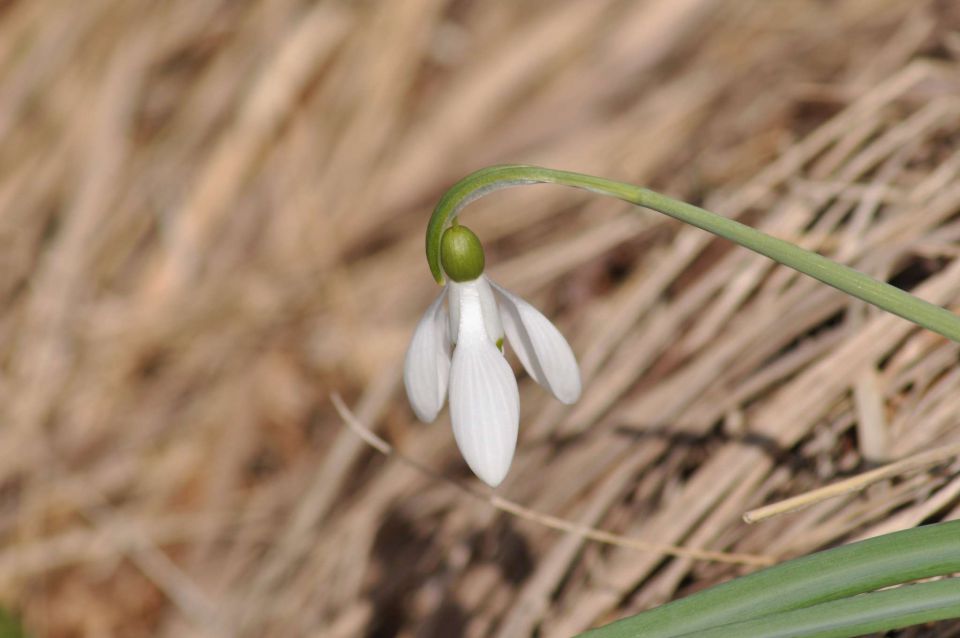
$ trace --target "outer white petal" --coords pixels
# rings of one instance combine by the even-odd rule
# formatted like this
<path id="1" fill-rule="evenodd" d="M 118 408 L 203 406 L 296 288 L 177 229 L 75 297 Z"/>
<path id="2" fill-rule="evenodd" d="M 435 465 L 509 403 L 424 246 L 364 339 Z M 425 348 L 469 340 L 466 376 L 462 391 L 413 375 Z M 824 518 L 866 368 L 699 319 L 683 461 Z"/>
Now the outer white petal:
<path id="1" fill-rule="evenodd" d="M 489 337 L 485 326 L 479 288 L 475 282 L 459 283 L 460 317 L 459 333 L 450 374 L 450 405 L 452 426 L 457 444 L 467 463 L 477 476 L 492 487 L 499 485 L 505 477 L 512 461 L 517 441 L 519 418 L 519 396 L 515 378 L 509 365 Z"/>
<path id="2" fill-rule="evenodd" d="M 571 348 L 560 332 L 546 317 L 530 304 L 491 281 L 498 298 L 501 317 L 508 341 L 517 354 L 527 372 L 542 386 L 548 389 L 562 402 L 568 404 L 574 403 L 581 394 L 581 381 L 577 363 Z"/>
<path id="3" fill-rule="evenodd" d="M 417 326 L 406 354 L 404 366 L 404 382 L 409 400 L 414 411 L 419 419 L 425 422 L 433 421 L 442 407 L 446 396 L 451 363 L 447 313 L 443 305 L 447 292 L 446 286 L 423 316 Z"/>

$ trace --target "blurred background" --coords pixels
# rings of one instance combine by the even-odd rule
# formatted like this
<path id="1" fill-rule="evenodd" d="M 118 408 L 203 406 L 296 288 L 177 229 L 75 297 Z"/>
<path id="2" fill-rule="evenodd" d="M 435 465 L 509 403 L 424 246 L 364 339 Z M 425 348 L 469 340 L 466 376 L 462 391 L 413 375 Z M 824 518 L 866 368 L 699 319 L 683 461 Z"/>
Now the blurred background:
<path id="1" fill-rule="evenodd" d="M 589 542 L 504 513 L 368 446 L 344 426 L 329 397 L 337 391 L 365 425 L 440 475 L 478 487 L 456 450 L 445 411 L 434 424 L 417 423 L 403 394 L 399 368 L 414 324 L 438 291 L 422 256 L 425 221 L 444 189 L 472 170 L 497 162 L 536 163 L 645 185 L 736 218 L 955 308 L 960 300 L 960 5 L 950 0 L 530 0 L 525 2 L 228 0 L 4 0 L 0 9 L 0 604 L 36 636 L 566 636 L 747 572 L 751 567 L 681 559 Z M 498 495 L 548 514 L 652 542 L 786 558 L 850 540 L 960 515 L 958 464 L 946 464 L 750 527 L 740 520 L 745 510 L 960 437 L 960 373 L 957 346 L 699 231 L 622 203 L 559 187 L 538 186 L 499 192 L 470 207 L 464 218 L 485 242 L 490 275 L 542 309 L 566 334 L 581 363 L 586 391 L 577 406 L 561 406 L 519 370 L 522 414 L 518 456 Z M 956 635 L 957 625 L 901 635 Z"/>

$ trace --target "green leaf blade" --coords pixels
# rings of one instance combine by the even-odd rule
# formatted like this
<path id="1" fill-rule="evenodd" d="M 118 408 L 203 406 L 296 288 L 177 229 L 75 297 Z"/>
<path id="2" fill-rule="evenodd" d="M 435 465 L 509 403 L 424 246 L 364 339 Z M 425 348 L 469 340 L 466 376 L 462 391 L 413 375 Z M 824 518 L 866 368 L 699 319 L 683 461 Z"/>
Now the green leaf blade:
<path id="1" fill-rule="evenodd" d="M 960 572 L 960 521 L 952 521 L 894 533 L 839 547 L 789 561 L 736 579 L 640 614 L 582 634 L 590 638 L 670 638 L 723 625 L 810 606 L 914 580 Z"/>
<path id="2" fill-rule="evenodd" d="M 952 578 L 939 581 L 904 586 L 893 589 L 859 595 L 791 611 L 686 634 L 677 638 L 740 638 L 747 636 L 754 638 L 845 638 L 896 629 L 918 624 L 960 617 L 960 579 Z"/>

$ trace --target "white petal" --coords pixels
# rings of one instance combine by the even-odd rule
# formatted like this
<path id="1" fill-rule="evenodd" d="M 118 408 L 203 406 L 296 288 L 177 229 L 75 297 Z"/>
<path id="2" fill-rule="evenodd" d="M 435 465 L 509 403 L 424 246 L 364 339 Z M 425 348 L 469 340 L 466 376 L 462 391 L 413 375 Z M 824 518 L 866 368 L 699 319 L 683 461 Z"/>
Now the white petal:
<path id="1" fill-rule="evenodd" d="M 485 275 L 481 275 L 475 282 L 478 291 L 485 328 L 489 338 L 496 344 L 504 339 L 504 333 L 497 304 L 489 282 Z M 498 347 L 502 353 L 502 348 Z"/>
<path id="2" fill-rule="evenodd" d="M 449 328 L 450 342 L 452 345 L 456 344 L 458 336 L 460 319 L 460 285 L 449 279 L 445 287 L 448 292 Z"/>
<path id="3" fill-rule="evenodd" d="M 458 342 L 454 353 L 450 376 L 450 398 L 451 420 L 457 444 L 467 463 L 477 476 L 492 487 L 496 487 L 505 477 L 512 461 L 518 434 L 519 412 L 519 396 L 515 378 L 509 365 L 489 337 L 484 322 L 480 293 L 474 281 L 459 285 L 460 319 Z"/>
<path id="4" fill-rule="evenodd" d="M 446 286 L 423 316 L 417 326 L 406 354 L 404 368 L 404 382 L 409 400 L 414 411 L 419 419 L 425 422 L 433 421 L 442 407 L 446 396 L 451 362 L 447 315 L 443 302 L 447 294 Z"/>
<path id="5" fill-rule="evenodd" d="M 542 386 L 548 389 L 562 402 L 568 404 L 574 403 L 580 396 L 581 384 L 578 366 L 571 348 L 557 328 L 541 313 L 528 303 L 491 281 L 493 287 L 498 296 L 501 317 L 508 341 L 529 374 Z"/>
<path id="6" fill-rule="evenodd" d="M 475 289 L 479 295 L 481 309 L 487 333 L 493 343 L 501 343 L 505 336 L 495 298 L 489 282 L 484 275 L 475 280 L 467 282 L 449 282 L 449 308 L 451 341 L 454 345 L 457 342 L 460 322 L 460 292 L 466 287 Z"/>

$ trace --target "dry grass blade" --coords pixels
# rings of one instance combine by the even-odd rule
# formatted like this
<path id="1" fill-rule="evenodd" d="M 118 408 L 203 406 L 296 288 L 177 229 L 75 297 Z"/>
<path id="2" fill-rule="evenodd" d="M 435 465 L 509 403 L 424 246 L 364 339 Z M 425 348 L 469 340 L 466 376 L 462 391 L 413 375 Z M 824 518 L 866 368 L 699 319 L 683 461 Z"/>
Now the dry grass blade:
<path id="1" fill-rule="evenodd" d="M 795 511 L 815 504 L 825 500 L 853 492 L 862 491 L 871 485 L 880 481 L 900 476 L 947 462 L 960 455 L 960 444 L 943 446 L 926 452 L 917 454 L 901 460 L 818 489 L 812 490 L 787 499 L 748 511 L 742 516 L 746 523 L 756 523 L 771 517 Z"/>

